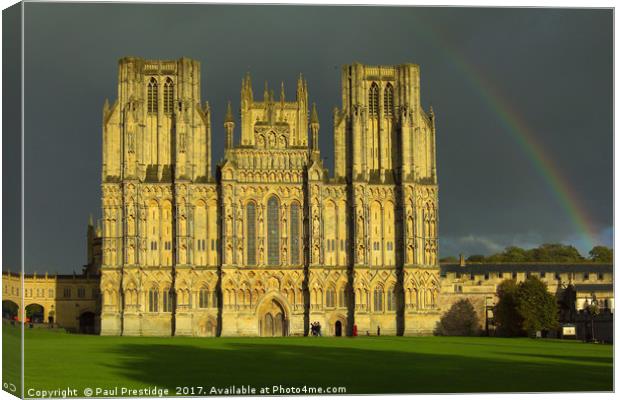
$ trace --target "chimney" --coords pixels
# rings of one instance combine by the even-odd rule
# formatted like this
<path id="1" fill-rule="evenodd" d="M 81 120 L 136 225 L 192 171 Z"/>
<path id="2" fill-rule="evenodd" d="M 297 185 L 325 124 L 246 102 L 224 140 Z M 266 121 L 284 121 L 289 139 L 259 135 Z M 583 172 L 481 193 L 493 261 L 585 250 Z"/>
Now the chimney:
<path id="1" fill-rule="evenodd" d="M 462 253 L 461 255 L 460 253 L 459 258 L 459 264 L 461 267 L 465 267 L 466 265 L 465 259 Z"/>

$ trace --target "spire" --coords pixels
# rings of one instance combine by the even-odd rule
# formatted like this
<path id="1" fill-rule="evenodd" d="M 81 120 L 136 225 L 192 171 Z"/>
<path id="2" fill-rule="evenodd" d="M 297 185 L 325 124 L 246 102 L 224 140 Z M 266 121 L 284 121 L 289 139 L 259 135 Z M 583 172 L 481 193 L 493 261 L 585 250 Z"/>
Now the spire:
<path id="1" fill-rule="evenodd" d="M 285 100 L 285 97 L 284 84 L 282 80 L 281 85 L 280 100 L 283 104 Z"/>
<path id="2" fill-rule="evenodd" d="M 89 214 L 89 218 L 88 225 L 89 227 L 93 227 L 94 226 L 93 221 L 93 215 L 91 214 Z"/>
<path id="3" fill-rule="evenodd" d="M 245 76 L 246 81 L 246 85 L 249 87 L 251 87 L 251 75 L 249 71 L 246 72 L 246 78 Z"/>
<path id="4" fill-rule="evenodd" d="M 228 102 L 226 114 L 225 119 L 225 123 L 233 122 L 234 124 L 234 119 L 232 111 L 231 101 L 229 100 Z"/>
<path id="5" fill-rule="evenodd" d="M 103 112 L 104 118 L 108 115 L 110 106 L 109 103 L 108 98 L 106 98 L 104 102 L 103 108 Z"/>
<path id="6" fill-rule="evenodd" d="M 253 100 L 253 96 L 251 78 L 249 71 L 247 71 L 245 76 L 242 80 L 241 97 L 242 108 L 247 106 L 247 104 Z"/>
<path id="7" fill-rule="evenodd" d="M 96 235 L 98 237 L 102 237 L 102 231 L 101 220 L 97 220 Z"/>
<path id="8" fill-rule="evenodd" d="M 316 123 L 317 124 L 319 123 L 318 114 L 316 109 L 316 105 L 314 102 L 312 106 L 311 117 L 311 123 L 314 124 Z"/>
<path id="9" fill-rule="evenodd" d="M 226 131 L 226 135 L 225 148 L 233 148 L 233 136 L 234 126 L 235 126 L 231 103 L 232 102 L 228 101 L 227 110 L 225 118 L 224 126 Z"/>
<path id="10" fill-rule="evenodd" d="M 268 102 L 269 100 L 269 95 L 268 84 L 266 80 L 265 82 L 264 93 L 263 98 L 264 96 L 264 102 Z"/>
<path id="11" fill-rule="evenodd" d="M 312 152 L 318 156 L 319 148 L 318 134 L 320 125 L 319 123 L 318 116 L 315 102 L 312 106 L 310 127 L 311 129 L 312 139 L 311 146 Z"/>

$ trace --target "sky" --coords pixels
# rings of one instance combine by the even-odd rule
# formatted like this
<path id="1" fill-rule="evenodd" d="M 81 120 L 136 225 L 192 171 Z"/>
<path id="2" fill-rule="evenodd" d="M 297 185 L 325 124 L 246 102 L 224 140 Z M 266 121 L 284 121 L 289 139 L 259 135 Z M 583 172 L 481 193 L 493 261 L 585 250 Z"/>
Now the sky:
<path id="1" fill-rule="evenodd" d="M 79 272 L 86 259 L 86 230 L 89 213 L 100 218 L 101 123 L 104 99 L 116 99 L 118 59 L 127 55 L 156 59 L 195 58 L 202 63 L 202 101 L 210 101 L 212 112 L 213 167 L 223 155 L 224 137 L 223 122 L 228 99 L 238 110 L 241 80 L 246 71 L 252 74 L 255 93 L 261 93 L 265 79 L 276 89 L 283 81 L 287 98 L 294 98 L 296 79 L 301 71 L 308 81 L 310 102 L 316 102 L 321 126 L 320 147 L 330 172 L 334 171 L 332 108 L 340 105 L 340 66 L 357 61 L 368 64 L 420 64 L 422 105 L 427 111 L 432 105 L 436 117 L 439 194 L 440 256 L 495 253 L 510 245 L 530 247 L 549 242 L 573 243 L 585 256 L 593 244 L 612 245 L 613 227 L 612 10 L 555 9 L 271 6 L 26 3 L 25 10 L 25 266 L 27 271 Z M 17 242 L 4 238 L 4 269 L 18 270 Z"/>

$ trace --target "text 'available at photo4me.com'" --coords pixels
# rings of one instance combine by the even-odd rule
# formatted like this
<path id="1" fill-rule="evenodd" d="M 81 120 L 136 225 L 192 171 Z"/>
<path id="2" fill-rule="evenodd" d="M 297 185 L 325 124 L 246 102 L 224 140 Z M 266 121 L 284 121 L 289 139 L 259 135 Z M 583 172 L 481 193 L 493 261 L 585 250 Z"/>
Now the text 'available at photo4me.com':
<path id="1" fill-rule="evenodd" d="M 84 397 L 153 397 L 176 396 L 220 396 L 267 395 L 306 395 L 347 394 L 347 389 L 343 386 L 328 386 L 324 387 L 303 385 L 299 386 L 279 385 L 256 386 L 248 385 L 214 386 L 204 385 L 206 386 L 178 386 L 173 390 L 156 386 L 151 386 L 139 388 L 131 388 L 119 386 L 109 387 L 88 387 L 81 389 L 68 387 L 43 389 L 33 388 L 27 388 L 25 398 L 61 398 Z"/>

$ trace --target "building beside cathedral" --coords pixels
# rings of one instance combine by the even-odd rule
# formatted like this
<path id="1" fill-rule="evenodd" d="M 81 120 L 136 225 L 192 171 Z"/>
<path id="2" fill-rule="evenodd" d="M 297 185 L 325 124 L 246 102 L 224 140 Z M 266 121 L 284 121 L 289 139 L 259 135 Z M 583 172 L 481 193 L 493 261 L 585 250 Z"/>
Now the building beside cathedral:
<path id="1" fill-rule="evenodd" d="M 303 335 L 311 322 L 318 321 L 330 335 L 350 333 L 355 325 L 358 331 L 376 331 L 378 326 L 386 334 L 411 334 L 431 332 L 438 315 L 439 275 L 437 256 L 437 190 L 434 114 L 423 109 L 420 100 L 420 71 L 418 65 L 368 66 L 354 63 L 341 69 L 342 107 L 334 110 L 335 171 L 332 177 L 322 164 L 318 143 L 319 125 L 316 109 L 309 104 L 307 83 L 300 75 L 294 99 L 285 99 L 283 86 L 278 97 L 266 86 L 262 96 L 256 96 L 249 74 L 242 79 L 239 120 L 235 118 L 230 103 L 223 128 L 212 129 L 210 107 L 200 99 L 201 79 L 199 62 L 184 58 L 172 62 L 126 58 L 119 61 L 117 100 L 104 106 L 102 187 L 103 227 L 101 282 L 102 299 L 101 335 Z M 211 131 L 225 136 L 225 159 L 213 170 L 211 163 Z"/>

